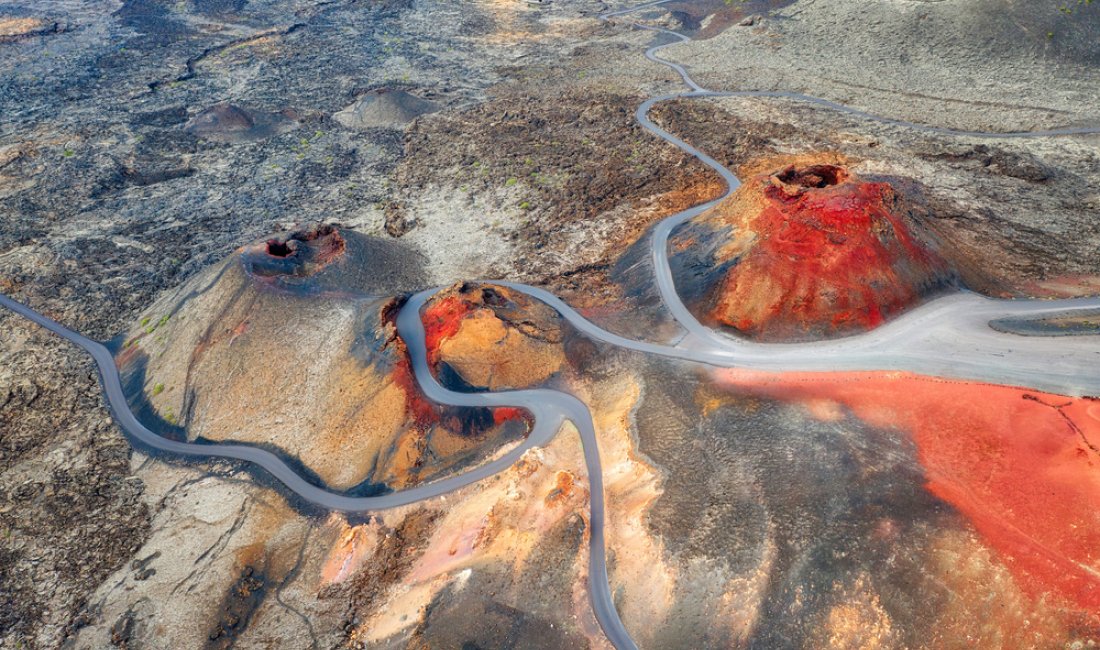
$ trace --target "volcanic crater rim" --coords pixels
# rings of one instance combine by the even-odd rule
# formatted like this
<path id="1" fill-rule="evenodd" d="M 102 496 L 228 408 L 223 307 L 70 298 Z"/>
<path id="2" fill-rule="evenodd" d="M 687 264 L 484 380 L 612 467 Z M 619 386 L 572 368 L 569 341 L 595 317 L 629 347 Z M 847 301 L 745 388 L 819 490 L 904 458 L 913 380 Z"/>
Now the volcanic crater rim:
<path id="1" fill-rule="evenodd" d="M 830 164 L 813 164 L 815 165 L 801 166 L 791 165 L 773 174 L 772 178 L 783 186 L 801 192 L 807 190 L 820 189 L 844 183 L 850 178 L 850 174 L 844 167 Z"/>

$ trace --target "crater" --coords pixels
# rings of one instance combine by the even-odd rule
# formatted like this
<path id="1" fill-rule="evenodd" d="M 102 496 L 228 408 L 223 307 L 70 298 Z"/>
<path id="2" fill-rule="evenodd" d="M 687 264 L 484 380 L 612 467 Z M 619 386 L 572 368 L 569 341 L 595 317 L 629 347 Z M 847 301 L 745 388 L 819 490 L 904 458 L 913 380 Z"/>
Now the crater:
<path id="1" fill-rule="evenodd" d="M 778 184 L 786 190 L 794 190 L 800 193 L 807 189 L 820 189 L 839 184 L 848 178 L 847 170 L 839 166 L 823 164 L 800 167 L 792 165 L 773 175 Z"/>
<path id="2" fill-rule="evenodd" d="M 262 244 L 244 249 L 240 258 L 250 274 L 261 277 L 307 277 L 315 275 L 344 256 L 347 249 L 347 242 L 337 226 L 330 224 L 319 224 L 314 226 L 269 238 Z"/>
<path id="3" fill-rule="evenodd" d="M 297 112 L 289 109 L 273 112 L 251 109 L 229 103 L 219 103 L 200 111 L 185 124 L 184 130 L 202 139 L 230 144 L 257 141 L 296 129 L 299 125 Z"/>
<path id="4" fill-rule="evenodd" d="M 274 257 L 286 258 L 296 253 L 295 249 L 296 247 L 286 242 L 281 242 L 275 239 L 267 241 L 267 253 Z"/>
<path id="5" fill-rule="evenodd" d="M 426 304 L 423 312 L 428 359 L 443 384 L 455 390 L 502 390 L 528 388 L 542 384 L 565 369 L 564 326 L 560 315 L 544 303 L 504 286 L 478 283 L 459 283 L 434 295 Z"/>

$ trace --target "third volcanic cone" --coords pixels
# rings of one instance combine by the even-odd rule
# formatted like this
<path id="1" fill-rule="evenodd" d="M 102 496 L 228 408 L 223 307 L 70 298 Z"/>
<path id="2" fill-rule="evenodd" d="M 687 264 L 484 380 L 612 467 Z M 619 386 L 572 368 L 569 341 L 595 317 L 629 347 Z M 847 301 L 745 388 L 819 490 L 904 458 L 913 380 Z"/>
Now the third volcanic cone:
<path id="1" fill-rule="evenodd" d="M 751 177 L 723 203 L 685 224 L 670 240 L 672 264 L 678 287 L 689 308 L 704 324 L 726 327 L 764 342 L 821 339 L 868 330 L 921 301 L 925 297 L 953 282 L 954 273 L 935 250 L 928 235 L 920 231 L 905 200 L 889 183 L 864 181 L 843 166 L 831 164 L 791 165 Z"/>

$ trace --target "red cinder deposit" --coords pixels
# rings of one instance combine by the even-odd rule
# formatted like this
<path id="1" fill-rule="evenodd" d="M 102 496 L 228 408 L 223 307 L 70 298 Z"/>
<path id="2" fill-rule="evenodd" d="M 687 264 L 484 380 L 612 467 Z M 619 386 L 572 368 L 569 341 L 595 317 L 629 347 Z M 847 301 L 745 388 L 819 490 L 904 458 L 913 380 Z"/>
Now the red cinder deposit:
<path id="1" fill-rule="evenodd" d="M 845 409 L 876 428 L 904 431 L 913 437 L 927 481 L 927 488 L 967 517 L 1014 575 L 1021 587 L 1037 599 L 1058 595 L 1072 608 L 1086 611 L 1095 625 L 1100 619 L 1100 448 L 1100 401 L 1090 398 L 1074 398 L 1011 387 L 954 381 L 904 373 L 769 373 L 741 370 L 718 370 L 719 380 L 739 390 L 776 399 L 803 402 L 817 418 L 838 419 Z"/>
<path id="2" fill-rule="evenodd" d="M 447 295 L 439 299 L 433 300 L 427 304 L 422 314 L 422 319 L 425 329 L 425 341 L 428 359 L 429 363 L 434 367 L 438 364 L 440 357 L 440 344 L 443 340 L 451 338 L 457 334 L 465 317 L 473 311 L 474 305 L 458 295 Z"/>
<path id="3" fill-rule="evenodd" d="M 406 397 L 406 410 L 418 426 L 425 427 L 437 424 L 444 420 L 455 420 L 457 411 L 440 407 L 427 399 L 421 392 L 413 371 L 404 341 L 397 336 L 394 324 L 400 304 L 395 301 L 388 306 L 383 319 L 393 331 L 388 344 L 397 354 L 397 360 L 393 366 L 392 377 L 397 384 L 402 387 Z M 448 295 L 442 298 L 430 301 L 420 315 L 425 328 L 425 345 L 429 364 L 434 370 L 441 361 L 440 346 L 441 342 L 456 335 L 460 328 L 463 320 L 474 308 L 472 304 L 454 295 Z M 522 421 L 527 419 L 527 413 L 522 408 L 498 407 L 491 409 L 493 426 L 498 426 L 512 420 Z M 459 430 L 469 429 L 456 421 L 451 421 L 452 428 Z M 486 421 L 480 426 L 490 426 Z"/>
<path id="4" fill-rule="evenodd" d="M 727 201 L 690 223 L 673 241 L 674 250 L 681 252 L 698 246 L 711 253 L 700 276 L 677 279 L 681 282 L 704 282 L 703 290 L 687 291 L 702 298 L 699 304 L 692 305 L 702 320 L 729 327 L 759 340 L 801 340 L 827 337 L 868 330 L 918 302 L 922 297 L 949 282 L 952 276 L 946 263 L 916 231 L 905 202 L 888 182 L 866 182 L 838 164 L 795 164 L 749 178 Z"/>
<path id="5" fill-rule="evenodd" d="M 504 286 L 464 282 L 437 293 L 425 305 L 421 316 L 425 327 L 428 362 L 438 374 L 447 367 L 469 387 L 493 391 L 526 388 L 541 384 L 560 372 L 565 364 L 562 327 L 559 314 L 544 304 Z M 508 411 L 499 409 L 496 418 L 507 418 Z"/>

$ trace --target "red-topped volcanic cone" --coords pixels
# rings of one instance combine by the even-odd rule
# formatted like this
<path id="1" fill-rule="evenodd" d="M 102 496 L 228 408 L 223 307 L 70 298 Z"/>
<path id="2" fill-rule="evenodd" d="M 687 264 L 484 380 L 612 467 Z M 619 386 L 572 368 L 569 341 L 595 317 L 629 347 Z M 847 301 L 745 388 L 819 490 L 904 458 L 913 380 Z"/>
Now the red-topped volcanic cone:
<path id="1" fill-rule="evenodd" d="M 905 202 L 888 183 L 863 181 L 843 167 L 826 163 L 787 167 L 752 177 L 725 202 L 691 222 L 673 238 L 673 266 L 687 303 L 701 320 L 712 325 L 723 325 L 762 340 L 803 340 L 847 334 L 872 329 L 948 282 L 952 276 L 947 265 L 910 221 Z"/>

